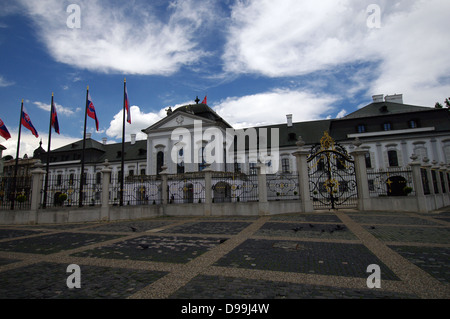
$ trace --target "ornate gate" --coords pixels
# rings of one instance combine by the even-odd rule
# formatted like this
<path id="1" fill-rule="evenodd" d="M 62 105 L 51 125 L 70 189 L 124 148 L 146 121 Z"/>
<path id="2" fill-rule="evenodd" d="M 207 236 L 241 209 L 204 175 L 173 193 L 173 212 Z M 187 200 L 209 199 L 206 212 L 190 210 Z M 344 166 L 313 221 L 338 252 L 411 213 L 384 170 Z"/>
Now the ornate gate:
<path id="1" fill-rule="evenodd" d="M 312 147 L 308 160 L 309 182 L 311 195 L 315 209 L 336 209 L 344 207 L 347 208 L 353 208 L 357 206 L 357 202 L 358 196 L 354 162 L 346 150 L 332 139 L 326 131 L 319 144 Z"/>

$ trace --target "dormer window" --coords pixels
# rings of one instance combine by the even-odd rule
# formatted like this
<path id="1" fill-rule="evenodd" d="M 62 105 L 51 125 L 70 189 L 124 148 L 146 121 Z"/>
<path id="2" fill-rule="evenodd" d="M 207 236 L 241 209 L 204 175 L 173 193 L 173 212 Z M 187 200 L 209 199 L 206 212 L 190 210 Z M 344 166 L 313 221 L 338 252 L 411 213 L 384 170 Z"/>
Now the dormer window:
<path id="1" fill-rule="evenodd" d="M 296 141 L 297 137 L 296 138 L 296 133 L 289 133 L 288 137 L 289 135 L 289 141 Z"/>
<path id="2" fill-rule="evenodd" d="M 408 127 L 411 129 L 417 128 L 419 127 L 418 122 L 417 120 L 412 120 L 408 121 Z"/>
<path id="3" fill-rule="evenodd" d="M 392 124 L 389 122 L 385 123 L 383 125 L 383 130 L 386 131 L 391 131 L 392 129 Z"/>
<path id="4" fill-rule="evenodd" d="M 366 130 L 366 126 L 367 125 L 361 124 L 357 126 L 357 133 L 364 133 L 368 130 Z"/>

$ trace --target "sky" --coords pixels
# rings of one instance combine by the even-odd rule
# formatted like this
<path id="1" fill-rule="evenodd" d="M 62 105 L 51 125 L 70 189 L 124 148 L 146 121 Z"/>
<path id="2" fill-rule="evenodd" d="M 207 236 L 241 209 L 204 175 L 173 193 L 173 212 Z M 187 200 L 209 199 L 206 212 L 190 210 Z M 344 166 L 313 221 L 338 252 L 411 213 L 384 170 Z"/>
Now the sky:
<path id="1" fill-rule="evenodd" d="M 40 137 L 36 138 L 23 127 L 19 156 L 31 155 L 42 139 L 43 147 L 47 151 L 51 96 L 54 92 L 61 135 L 52 132 L 52 150 L 83 138 L 86 91 L 88 85 L 100 125 L 97 133 L 94 120 L 88 118 L 87 131 L 99 142 L 106 136 L 109 143 L 122 141 L 123 82 L 126 77 L 132 124 L 126 124 L 127 141 L 134 132 L 139 140 L 147 138 L 141 131 L 165 117 L 166 109 L 194 103 L 197 95 L 201 101 L 207 96 L 209 106 L 235 128 L 240 128 L 285 123 L 287 114 L 293 114 L 294 122 L 343 117 L 370 103 L 374 94 L 403 94 L 404 103 L 432 107 L 450 96 L 450 40 L 448 35 L 450 4 L 448 0 L 205 0 L 129 0 L 0 0 L 0 117 L 13 137 L 7 141 L 0 137 L 0 143 L 7 148 L 2 155 L 16 155 L 21 99 Z"/>

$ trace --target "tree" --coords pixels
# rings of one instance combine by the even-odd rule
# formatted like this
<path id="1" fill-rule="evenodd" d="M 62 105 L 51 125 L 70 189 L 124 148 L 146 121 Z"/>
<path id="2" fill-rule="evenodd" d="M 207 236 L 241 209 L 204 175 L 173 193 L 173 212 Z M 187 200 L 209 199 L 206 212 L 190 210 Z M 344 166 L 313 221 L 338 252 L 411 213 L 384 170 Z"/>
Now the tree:
<path id="1" fill-rule="evenodd" d="M 446 106 L 446 107 L 450 109 L 450 97 L 448 98 L 444 101 L 444 103 Z M 444 107 L 441 103 L 437 102 L 436 101 L 435 107 L 436 109 L 440 109 L 444 108 Z"/>

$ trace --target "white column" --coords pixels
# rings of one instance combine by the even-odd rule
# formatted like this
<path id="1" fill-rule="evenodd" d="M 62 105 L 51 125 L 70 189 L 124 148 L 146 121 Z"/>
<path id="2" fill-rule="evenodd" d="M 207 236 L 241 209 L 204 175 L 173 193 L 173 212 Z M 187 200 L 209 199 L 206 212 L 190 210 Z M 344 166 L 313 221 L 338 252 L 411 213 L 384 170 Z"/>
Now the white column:
<path id="1" fill-rule="evenodd" d="M 37 212 L 39 208 L 41 196 L 43 177 L 46 172 L 43 169 L 44 165 L 39 161 L 35 164 L 35 168 L 32 172 L 32 182 L 31 205 L 31 209 L 29 221 L 30 224 L 34 224 L 37 223 Z"/>
<path id="2" fill-rule="evenodd" d="M 101 172 L 102 172 L 102 187 L 101 208 L 101 220 L 108 221 L 110 220 L 109 203 L 109 193 L 110 179 L 112 171 L 110 167 L 110 163 L 106 160 L 105 159 L 104 167 Z"/>

